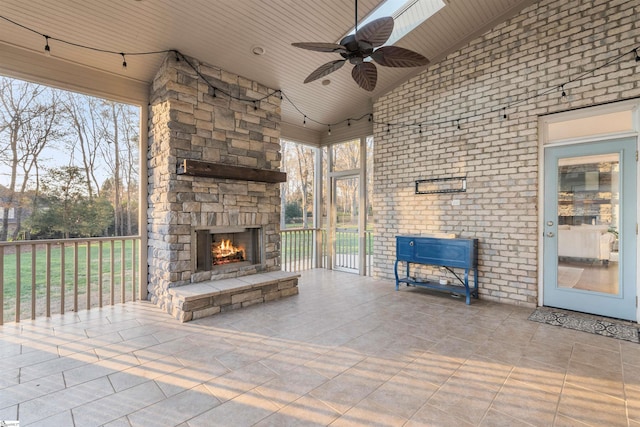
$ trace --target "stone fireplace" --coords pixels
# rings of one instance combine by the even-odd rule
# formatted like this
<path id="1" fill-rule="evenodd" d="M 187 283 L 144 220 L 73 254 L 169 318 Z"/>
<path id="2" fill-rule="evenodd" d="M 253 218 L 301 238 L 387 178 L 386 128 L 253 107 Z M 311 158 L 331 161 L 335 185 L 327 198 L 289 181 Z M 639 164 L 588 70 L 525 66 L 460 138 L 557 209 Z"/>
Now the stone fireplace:
<path id="1" fill-rule="evenodd" d="M 179 60 L 172 54 L 166 57 L 153 82 L 149 108 L 148 177 L 148 286 L 149 300 L 175 315 L 175 293 L 168 290 L 192 284 L 280 271 L 280 239 L 279 228 L 280 206 L 280 151 L 280 97 L 271 89 L 190 58 Z M 215 249 L 214 244 L 241 246 L 241 253 L 232 254 L 223 248 Z M 212 85 L 223 90 L 216 93 L 203 77 Z"/>

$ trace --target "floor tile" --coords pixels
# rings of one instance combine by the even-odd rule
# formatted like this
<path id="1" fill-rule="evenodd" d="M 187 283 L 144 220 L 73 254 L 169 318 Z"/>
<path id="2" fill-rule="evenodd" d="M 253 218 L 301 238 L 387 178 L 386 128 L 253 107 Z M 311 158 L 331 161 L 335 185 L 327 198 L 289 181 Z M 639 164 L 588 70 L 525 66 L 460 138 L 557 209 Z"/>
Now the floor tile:
<path id="1" fill-rule="evenodd" d="M 221 404 L 216 398 L 212 396 L 204 386 L 197 386 L 197 387 L 169 397 L 164 400 L 128 415 L 129 423 L 134 427 L 163 427 L 176 425 L 191 419 Z"/>
<path id="2" fill-rule="evenodd" d="M 239 396 L 220 405 L 188 421 L 189 427 L 211 427 L 248 426 L 253 425 L 280 409 L 269 400 L 254 392 L 249 392 Z"/>
<path id="3" fill-rule="evenodd" d="M 126 357 L 133 359 L 127 363 L 122 364 L 122 368 L 109 375 L 109 381 L 116 392 L 118 392 L 153 379 L 170 374 L 184 367 L 175 357 L 170 356 L 140 364 L 133 362 L 139 360 L 130 354 L 111 359 L 106 360 L 108 362 Z"/>
<path id="4" fill-rule="evenodd" d="M 416 413 L 428 400 L 437 390 L 438 386 L 421 380 L 410 375 L 405 371 L 401 371 L 370 394 L 366 399 L 371 402 L 375 403 L 388 412 L 399 416 L 408 419 Z"/>
<path id="5" fill-rule="evenodd" d="M 625 426 L 628 424 L 624 400 L 619 399 L 589 390 L 581 388 L 568 384 L 564 389 L 558 408 L 558 413 L 585 423 L 593 425 L 613 427 L 618 426 Z"/>
<path id="6" fill-rule="evenodd" d="M 255 362 L 240 369 L 209 380 L 204 383 L 207 388 L 216 398 L 222 402 L 230 400 L 251 390 L 252 390 L 276 377 L 276 373 L 271 370 L 261 363 Z"/>
<path id="7" fill-rule="evenodd" d="M 36 421 L 46 420 L 62 412 L 69 413 L 71 409 L 93 401 L 114 393 L 114 391 L 105 377 L 80 384 L 74 387 L 69 387 L 42 397 L 30 400 L 20 404 L 20 423 L 29 424 Z"/>
<path id="8" fill-rule="evenodd" d="M 343 414 L 360 401 L 379 387 L 384 382 L 379 380 L 368 378 L 357 373 L 353 373 L 351 369 L 344 373 L 328 381 L 311 391 L 310 395 L 320 400 L 340 413 Z"/>
<path id="9" fill-rule="evenodd" d="M 318 373 L 311 368 L 302 366 L 284 372 L 253 390 L 268 399 L 280 408 L 285 406 L 298 399 L 317 387 L 328 381 L 327 378 Z"/>
<path id="10" fill-rule="evenodd" d="M 127 415 L 145 407 L 160 401 L 165 398 L 162 392 L 153 381 L 150 381 L 139 385 L 74 408 L 72 411 L 75 423 L 79 426 L 86 426 L 101 425 Z"/>
<path id="11" fill-rule="evenodd" d="M 438 408 L 427 404 L 420 409 L 405 425 L 407 427 L 470 427 L 475 425 L 457 417 L 453 414 L 442 410 Z"/>
<path id="12" fill-rule="evenodd" d="M 303 426 L 308 427 L 329 425 L 341 415 L 338 412 L 311 396 L 305 395 L 255 424 L 254 427 L 277 427 L 288 426 L 292 427 Z"/>
<path id="13" fill-rule="evenodd" d="M 434 393 L 428 401 L 428 406 L 433 406 L 443 411 L 455 415 L 455 417 L 474 425 L 478 425 L 484 417 L 492 402 L 496 396 L 497 391 L 478 383 L 469 382 L 462 378 L 452 377 Z"/>
<path id="14" fill-rule="evenodd" d="M 550 365 L 525 357 L 520 360 L 520 362 L 514 368 L 509 377 L 510 379 L 525 383 L 529 386 L 537 388 L 552 394 L 560 394 L 566 377 L 566 369 L 561 367 Z"/>
<path id="15" fill-rule="evenodd" d="M 592 390 L 599 393 L 603 393 L 617 398 L 624 399 L 624 389 L 622 380 L 623 376 L 621 369 L 614 369 L 608 366 L 603 366 L 598 369 L 593 369 L 593 366 L 571 360 L 567 371 L 566 382 L 575 386 Z"/>
<path id="16" fill-rule="evenodd" d="M 374 402 L 367 399 L 364 399 L 357 404 L 340 417 L 330 424 L 333 427 L 355 427 L 359 426 L 378 427 L 388 427 L 403 426 L 407 421 L 407 419 L 386 410 L 378 405 Z"/>
<path id="17" fill-rule="evenodd" d="M 609 371 L 621 371 L 621 356 L 619 351 L 614 351 L 580 343 L 574 343 L 573 350 L 570 360 L 586 364 L 591 366 Z"/>
<path id="18" fill-rule="evenodd" d="M 523 422 L 542 427 L 552 425 L 555 416 L 560 394 L 547 391 L 543 388 L 539 388 L 526 382 L 518 381 L 510 378 L 506 381 L 504 386 L 500 391 L 491 405 L 492 409 Z"/>
<path id="19" fill-rule="evenodd" d="M 149 302 L 141 301 L 0 326 L 0 420 L 21 417 L 24 425 L 131 427 L 135 425 L 172 425 L 178 427 L 221 425 L 295 426 L 320 425 L 493 426 L 640 426 L 640 347 L 636 344 L 527 321 L 532 309 L 498 304 L 480 299 L 470 306 L 441 293 L 409 289 L 396 292 L 392 283 L 323 269 L 305 272 L 299 281 L 300 295 L 185 323 L 178 322 Z"/>
<path id="20" fill-rule="evenodd" d="M 77 427 L 76 423 L 75 425 L 70 409 L 56 414 L 40 420 L 33 423 L 28 424 L 29 427 L 49 427 L 53 426 L 58 427 Z M 26 424 L 21 422 L 21 426 Z"/>

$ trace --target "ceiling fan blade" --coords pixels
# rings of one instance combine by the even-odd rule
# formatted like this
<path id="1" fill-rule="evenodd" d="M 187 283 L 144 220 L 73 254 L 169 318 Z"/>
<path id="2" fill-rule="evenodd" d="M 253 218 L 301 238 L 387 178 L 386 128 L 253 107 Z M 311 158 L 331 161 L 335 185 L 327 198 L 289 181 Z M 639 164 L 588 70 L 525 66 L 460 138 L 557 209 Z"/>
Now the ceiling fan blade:
<path id="1" fill-rule="evenodd" d="M 353 67 L 352 74 L 353 79 L 357 82 L 360 87 L 368 91 L 372 91 L 375 89 L 377 81 L 377 68 L 373 63 L 369 62 L 364 62 Z"/>
<path id="2" fill-rule="evenodd" d="M 385 46 L 376 50 L 371 54 L 371 58 L 381 65 L 389 67 L 412 67 L 423 66 L 429 64 L 429 60 L 420 54 L 410 50 L 394 46 Z"/>
<path id="3" fill-rule="evenodd" d="M 308 83 L 312 81 L 316 80 L 329 74 L 341 68 L 344 64 L 346 60 L 342 59 L 343 60 L 336 60 L 325 64 L 321 66 L 314 71 L 305 79 L 304 83 Z"/>
<path id="4" fill-rule="evenodd" d="M 392 17 L 383 17 L 370 22 L 358 30 L 355 35 L 356 41 L 366 41 L 374 47 L 382 46 L 389 38 L 394 28 L 394 21 Z"/>
<path id="5" fill-rule="evenodd" d="M 332 43 L 312 42 L 303 42 L 301 43 L 292 43 L 292 46 L 300 48 L 314 51 L 325 52 L 344 52 L 347 50 L 341 45 Z"/>

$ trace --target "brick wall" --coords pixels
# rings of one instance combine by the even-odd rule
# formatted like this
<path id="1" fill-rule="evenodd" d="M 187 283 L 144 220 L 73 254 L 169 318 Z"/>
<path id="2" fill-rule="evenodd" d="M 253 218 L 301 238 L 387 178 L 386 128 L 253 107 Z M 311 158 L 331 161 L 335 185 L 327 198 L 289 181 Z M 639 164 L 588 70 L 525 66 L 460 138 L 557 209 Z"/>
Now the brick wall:
<path id="1" fill-rule="evenodd" d="M 262 226 L 264 239 L 264 258 L 261 264 L 241 268 L 230 273 L 217 273 L 217 278 L 233 277 L 260 272 L 280 270 L 280 238 L 279 229 L 280 207 L 280 191 L 279 184 L 187 176 L 177 174 L 177 164 L 186 158 L 237 166 L 279 171 L 280 163 L 280 97 L 274 95 L 255 103 L 236 100 L 210 88 L 185 61 L 176 61 L 175 55 L 168 55 L 156 75 L 151 89 L 149 112 L 148 171 L 148 232 L 149 294 L 151 301 L 168 310 L 171 298 L 168 288 L 191 283 L 197 274 L 197 280 L 210 280 L 215 273 L 196 273 L 192 271 L 191 248 L 193 230 L 197 227 L 223 227 Z M 214 86 L 243 99 L 262 99 L 274 91 L 261 85 L 190 58 L 189 60 Z"/>
<path id="2" fill-rule="evenodd" d="M 640 66 L 632 55 L 603 69 L 583 80 L 566 85 L 570 102 L 561 102 L 560 90 L 522 102 L 506 110 L 507 118 L 502 118 L 501 107 L 562 84 L 640 44 L 640 3 L 636 1 L 543 0 L 485 34 L 375 102 L 375 180 L 374 205 L 376 214 L 373 274 L 378 277 L 392 278 L 396 234 L 456 233 L 459 237 L 475 237 L 480 240 L 480 298 L 530 306 L 537 304 L 538 286 L 538 195 L 539 147 L 538 120 L 541 115 L 632 98 L 640 96 Z M 414 195 L 414 180 L 458 176 L 468 176 L 466 193 Z M 388 123 L 440 123 L 418 128 L 395 126 L 387 133 Z M 460 206 L 451 206 L 452 199 L 460 200 Z M 461 117 L 459 131 L 455 121 Z"/>

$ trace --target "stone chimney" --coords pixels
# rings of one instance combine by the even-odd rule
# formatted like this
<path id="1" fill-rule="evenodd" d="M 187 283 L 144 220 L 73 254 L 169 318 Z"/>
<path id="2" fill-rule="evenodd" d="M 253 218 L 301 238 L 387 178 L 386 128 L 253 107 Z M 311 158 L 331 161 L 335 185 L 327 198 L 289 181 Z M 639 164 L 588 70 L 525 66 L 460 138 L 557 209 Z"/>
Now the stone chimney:
<path id="1" fill-rule="evenodd" d="M 177 60 L 175 55 L 169 53 L 156 75 L 151 88 L 149 112 L 148 169 L 148 290 L 151 301 L 168 310 L 170 298 L 168 289 L 201 280 L 241 276 L 254 273 L 280 270 L 280 187 L 277 183 L 195 176 L 180 173 L 180 166 L 187 160 L 198 161 L 215 169 L 215 165 L 226 165 L 268 171 L 279 171 L 281 157 L 280 146 L 281 99 L 278 93 L 257 83 L 190 58 Z M 260 264 L 222 273 L 195 274 L 192 252 L 194 230 L 210 227 L 215 228 L 260 227 L 263 253 Z M 206 84 L 201 75 L 212 85 Z"/>

